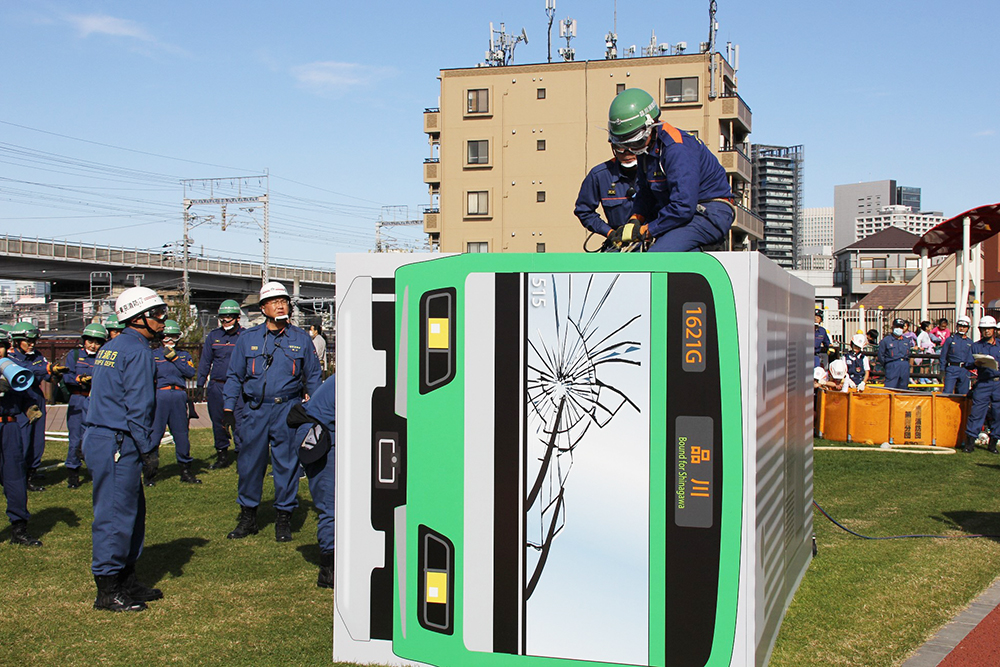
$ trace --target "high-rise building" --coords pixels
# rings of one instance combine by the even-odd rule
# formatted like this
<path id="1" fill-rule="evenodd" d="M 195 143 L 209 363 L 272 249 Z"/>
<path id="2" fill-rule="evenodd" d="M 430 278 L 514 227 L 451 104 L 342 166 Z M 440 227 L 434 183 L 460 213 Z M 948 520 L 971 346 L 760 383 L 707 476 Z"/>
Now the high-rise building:
<path id="1" fill-rule="evenodd" d="M 916 213 L 921 212 L 921 188 L 906 186 L 898 186 L 896 190 L 896 204 L 908 207 L 911 212 Z"/>
<path id="2" fill-rule="evenodd" d="M 752 171 L 752 209 L 764 221 L 764 235 L 758 249 L 785 269 L 794 269 L 796 256 L 796 224 L 802 206 L 804 147 L 800 145 L 788 147 L 754 144 L 751 151 Z"/>
<path id="3" fill-rule="evenodd" d="M 833 270 L 833 260 L 832 249 L 834 241 L 834 207 L 812 207 L 802 209 L 798 220 L 796 237 L 797 259 L 797 268 L 804 270 Z"/>
<path id="4" fill-rule="evenodd" d="M 860 240 L 879 232 L 889 227 L 897 227 L 913 234 L 920 236 L 945 220 L 945 216 L 940 212 L 912 212 L 908 206 L 898 204 L 884 207 L 875 214 L 856 218 L 856 238 Z"/>
<path id="5" fill-rule="evenodd" d="M 424 231 L 443 252 L 580 252 L 588 234 L 572 212 L 581 184 L 590 169 L 612 157 L 606 133 L 608 109 L 615 95 L 628 88 L 643 88 L 658 101 L 662 120 L 693 134 L 711 149 L 727 172 L 738 206 L 730 238 L 732 249 L 755 249 L 763 233 L 763 222 L 750 211 L 751 166 L 747 141 L 751 128 L 751 111 L 737 93 L 736 72 L 720 53 L 695 54 L 441 70 L 439 107 L 424 111 L 424 131 L 429 136 L 430 156 L 424 162 L 424 181 L 429 185 L 430 203 L 424 214 Z M 591 240 L 593 249 L 601 243 Z"/>

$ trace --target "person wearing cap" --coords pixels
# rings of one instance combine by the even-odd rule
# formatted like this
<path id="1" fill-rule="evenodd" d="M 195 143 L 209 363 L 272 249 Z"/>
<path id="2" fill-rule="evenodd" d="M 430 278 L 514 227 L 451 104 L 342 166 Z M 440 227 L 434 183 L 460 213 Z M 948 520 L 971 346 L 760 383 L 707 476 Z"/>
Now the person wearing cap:
<path id="1" fill-rule="evenodd" d="M 725 170 L 714 155 L 699 139 L 660 120 L 660 107 L 650 94 L 638 88 L 632 88 L 619 93 L 609 107 L 609 140 L 611 145 L 638 157 L 637 183 L 632 215 L 626 224 L 612 231 L 607 237 L 614 243 L 652 242 L 648 251 L 684 251 L 724 248 L 727 234 L 735 218 L 735 201 Z"/>
<path id="2" fill-rule="evenodd" d="M 986 315 L 979 321 L 980 339 L 971 344 L 966 360 L 965 368 L 977 370 L 977 380 L 971 391 L 972 401 L 966 424 L 966 441 L 963 447 L 965 453 L 974 452 L 976 439 L 980 434 L 988 416 L 994 430 L 1000 423 L 1000 372 L 992 367 L 987 356 L 993 358 L 992 366 L 996 366 L 1000 361 L 1000 347 L 996 339 L 997 322 L 993 317 Z M 987 450 L 994 454 L 1000 453 L 997 448 L 998 433 L 990 433 Z M 982 355 L 976 360 L 976 355 Z"/>
<path id="3" fill-rule="evenodd" d="M 575 205 L 574 213 L 584 227 L 595 234 L 605 237 L 624 225 L 632 215 L 638 169 L 637 157 L 625 147 L 611 144 L 614 157 L 592 168 L 582 183 Z M 603 210 L 604 218 L 598 212 L 599 206 Z"/>
<path id="4" fill-rule="evenodd" d="M 24 452 L 22 441 L 22 430 L 17 422 L 20 416 L 27 413 L 38 419 L 40 415 L 39 409 L 31 403 L 31 399 L 26 391 L 15 391 L 5 375 L 0 374 L 0 477 L 6 502 L 6 513 L 11 525 L 10 543 L 25 546 L 41 546 L 42 542 L 27 533 L 27 527 L 30 516 L 27 506 L 27 481 L 25 477 Z M 0 331 L 0 359 L 5 359 L 12 345 L 6 331 Z M 34 375 L 29 375 L 30 381 L 34 384 Z"/>
<path id="5" fill-rule="evenodd" d="M 827 330 L 823 326 L 823 311 L 818 309 L 815 312 L 814 337 L 814 367 L 825 366 L 827 365 L 826 361 L 828 357 L 828 353 L 831 343 Z"/>
<path id="6" fill-rule="evenodd" d="M 317 580 L 317 587 L 334 588 L 335 507 L 335 446 L 336 375 L 334 374 L 325 380 L 309 401 L 293 406 L 289 411 L 286 421 L 289 426 L 297 429 L 296 441 L 302 443 L 299 447 L 299 458 L 305 468 L 310 494 L 318 513 L 317 526 L 317 538 L 320 551 L 320 567 Z M 327 433 L 325 438 L 309 431 L 318 425 Z M 304 432 L 303 425 L 308 425 Z"/>
<path id="7" fill-rule="evenodd" d="M 287 415 L 292 406 L 308 399 L 320 386 L 321 372 L 315 348 L 307 333 L 289 322 L 291 305 L 287 290 L 278 282 L 267 282 L 259 292 L 259 304 L 266 321 L 241 333 L 232 352 L 224 392 L 224 424 L 231 430 L 235 425 L 237 404 L 241 395 L 245 402 L 243 420 L 240 425 L 241 441 L 237 455 L 239 516 L 236 528 L 226 536 L 231 539 L 241 539 L 258 532 L 256 513 L 261 500 L 263 483 L 270 449 L 275 491 L 275 539 L 280 542 L 291 542 L 291 515 L 297 504 L 299 460 L 295 438 L 296 430 L 286 424 Z"/>
<path id="8" fill-rule="evenodd" d="M 19 322 L 14 327 L 11 334 L 14 349 L 7 355 L 20 365 L 33 373 L 35 381 L 28 390 L 31 401 L 36 404 L 41 412 L 41 419 L 31 420 L 23 414 L 17 419 L 22 431 L 22 445 L 24 449 L 24 459 L 27 470 L 27 486 L 29 491 L 44 491 L 44 477 L 36 471 L 40 467 L 45 445 L 46 400 L 40 384 L 45 381 L 59 381 L 62 375 L 67 370 L 65 366 L 51 363 L 35 349 L 39 334 L 37 327 L 29 322 Z"/>
<path id="9" fill-rule="evenodd" d="M 856 333 L 851 340 L 851 349 L 843 358 L 847 368 L 848 378 L 850 382 L 849 385 L 858 389 L 858 391 L 864 391 L 870 375 L 870 363 L 868 358 L 863 351 L 867 343 L 867 336 L 863 333 Z"/>
<path id="10" fill-rule="evenodd" d="M 241 311 L 238 301 L 228 299 L 221 304 L 218 311 L 219 327 L 209 332 L 206 336 L 198 366 L 197 385 L 200 395 L 204 394 L 212 424 L 216 454 L 216 461 L 209 466 L 210 470 L 222 469 L 230 464 L 228 449 L 230 445 L 230 435 L 223 422 L 223 407 L 224 403 L 223 390 L 227 376 L 230 358 L 238 337 L 243 330 L 239 323 Z M 241 395 L 237 400 L 234 416 L 236 424 L 233 430 L 232 439 L 238 452 L 240 440 L 239 426 L 242 419 L 243 403 Z"/>
<path id="11" fill-rule="evenodd" d="M 121 331 L 125 329 L 125 325 L 120 322 L 116 314 L 111 314 L 104 323 L 109 335 L 108 340 L 112 340 L 121 333 Z"/>
<path id="12" fill-rule="evenodd" d="M 891 389 L 908 389 L 910 370 L 909 362 L 910 354 L 910 345 L 903 336 L 905 327 L 905 321 L 898 318 L 893 320 L 891 332 L 884 337 L 878 347 L 877 358 L 883 367 L 885 375 L 884 386 Z"/>
<path id="13" fill-rule="evenodd" d="M 83 424 L 89 404 L 89 398 L 94 365 L 97 353 L 107 340 L 108 336 L 107 329 L 99 323 L 90 323 L 84 329 L 81 336 L 81 347 L 72 350 L 64 356 L 63 364 L 68 370 L 62 377 L 70 394 L 67 407 L 66 418 L 68 433 L 68 449 L 65 464 L 67 471 L 67 486 L 72 489 L 81 487 L 80 471 L 82 463 Z"/>
<path id="14" fill-rule="evenodd" d="M 155 407 L 155 363 L 149 342 L 162 337 L 167 313 L 166 304 L 157 293 L 147 287 L 133 287 L 123 291 L 116 301 L 116 315 L 126 328 L 99 351 L 94 363 L 90 400 L 86 418 L 83 450 L 93 479 L 92 572 L 98 589 L 93 608 L 118 612 L 146 610 L 146 602 L 161 598 L 162 592 L 139 583 L 134 572 L 143 548 L 146 510 L 142 477 L 144 468 L 149 476 L 154 476 L 158 465 L 157 443 L 151 439 Z"/>
<path id="15" fill-rule="evenodd" d="M 156 400 L 152 434 L 152 442 L 158 446 L 168 425 L 174 442 L 176 459 L 180 468 L 180 479 L 181 483 L 196 484 L 202 483 L 191 471 L 192 458 L 190 452 L 189 421 L 186 381 L 196 375 L 195 365 L 190 353 L 175 348 L 182 333 L 178 321 L 167 319 L 164 324 L 162 346 L 153 351 L 155 366 Z M 148 471 L 143 480 L 146 486 L 153 486 L 155 482 L 154 476 L 149 476 Z"/>
<path id="16" fill-rule="evenodd" d="M 956 321 L 955 332 L 946 337 L 940 353 L 940 365 L 943 372 L 943 394 L 968 394 L 970 387 L 970 372 L 965 366 L 968 360 L 971 347 L 973 343 L 968 334 L 971 323 L 968 317 L 960 316 Z"/>

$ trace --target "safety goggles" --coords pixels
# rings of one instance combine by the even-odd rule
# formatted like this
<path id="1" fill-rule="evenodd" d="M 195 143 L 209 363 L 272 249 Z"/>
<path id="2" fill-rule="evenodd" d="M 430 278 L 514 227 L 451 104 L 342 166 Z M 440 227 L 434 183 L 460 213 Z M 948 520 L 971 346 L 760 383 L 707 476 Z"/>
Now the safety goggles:
<path id="1" fill-rule="evenodd" d="M 651 131 L 649 127 L 646 127 L 626 137 L 619 138 L 614 135 L 609 134 L 609 141 L 612 145 L 613 149 L 617 151 L 627 151 L 635 155 L 645 154 L 647 151 L 647 142 Z"/>
<path id="2" fill-rule="evenodd" d="M 147 316 L 158 321 L 164 321 L 167 319 L 168 309 L 166 306 L 158 306 L 147 311 Z"/>

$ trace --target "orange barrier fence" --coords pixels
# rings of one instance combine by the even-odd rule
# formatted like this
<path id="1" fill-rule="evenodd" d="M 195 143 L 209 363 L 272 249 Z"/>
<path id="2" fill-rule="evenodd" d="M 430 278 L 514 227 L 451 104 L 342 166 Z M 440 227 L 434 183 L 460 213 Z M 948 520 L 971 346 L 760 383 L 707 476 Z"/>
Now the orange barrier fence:
<path id="1" fill-rule="evenodd" d="M 887 442 L 894 444 L 929 445 L 954 448 L 964 441 L 964 428 L 970 401 L 965 396 L 911 392 L 900 392 L 871 387 L 862 393 L 854 392 L 845 393 L 822 390 L 817 391 L 817 409 L 816 420 L 818 437 L 836 441 L 876 444 Z"/>

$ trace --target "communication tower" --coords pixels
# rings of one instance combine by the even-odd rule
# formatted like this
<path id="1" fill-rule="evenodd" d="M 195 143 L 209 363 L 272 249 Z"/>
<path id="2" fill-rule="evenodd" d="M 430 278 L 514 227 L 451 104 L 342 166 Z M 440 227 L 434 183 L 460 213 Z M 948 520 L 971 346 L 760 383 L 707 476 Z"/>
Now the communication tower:
<path id="1" fill-rule="evenodd" d="M 563 47 L 558 50 L 559 55 L 563 57 L 565 62 L 573 61 L 575 56 L 575 51 L 570 45 L 570 40 L 576 37 L 577 23 L 576 19 L 566 18 L 560 24 L 560 37 L 566 38 L 566 47 Z"/>

